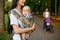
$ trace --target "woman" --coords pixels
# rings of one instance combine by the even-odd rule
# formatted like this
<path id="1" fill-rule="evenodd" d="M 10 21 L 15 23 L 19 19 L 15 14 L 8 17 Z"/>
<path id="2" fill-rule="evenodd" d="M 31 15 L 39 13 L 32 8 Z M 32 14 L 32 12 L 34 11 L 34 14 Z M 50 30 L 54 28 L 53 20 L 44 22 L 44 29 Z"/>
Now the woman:
<path id="1" fill-rule="evenodd" d="M 46 23 L 45 20 L 48 18 L 50 18 L 50 11 L 49 13 L 48 8 L 46 8 L 43 14 L 44 20 L 44 25 L 43 29 L 47 28 L 46 27 Z"/>
<path id="2" fill-rule="evenodd" d="M 19 27 L 19 25 L 17 25 L 21 22 L 13 15 L 13 12 L 11 12 L 9 16 L 10 18 L 10 25 L 12 25 L 14 33 L 13 38 L 13 40 L 22 40 L 21 37 L 22 36 L 19 34 L 24 33 L 37 29 L 36 28 L 35 22 L 31 28 L 24 28 L 24 29 Z M 12 10 L 18 11 L 17 12 L 18 14 L 22 14 L 21 11 L 21 7 L 25 5 L 24 4 L 26 0 L 13 0 L 12 4 L 13 3 L 11 11 Z M 21 24 L 20 25 L 21 27 Z"/>

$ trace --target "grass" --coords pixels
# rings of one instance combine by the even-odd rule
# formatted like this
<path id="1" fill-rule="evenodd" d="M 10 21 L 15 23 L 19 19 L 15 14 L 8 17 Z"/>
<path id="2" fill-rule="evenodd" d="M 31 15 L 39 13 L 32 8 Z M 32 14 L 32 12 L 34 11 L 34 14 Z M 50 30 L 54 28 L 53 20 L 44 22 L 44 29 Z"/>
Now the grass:
<path id="1" fill-rule="evenodd" d="M 4 33 L 0 33 L 0 40 L 8 40 L 9 38 L 9 34 L 6 32 L 2 32 Z"/>

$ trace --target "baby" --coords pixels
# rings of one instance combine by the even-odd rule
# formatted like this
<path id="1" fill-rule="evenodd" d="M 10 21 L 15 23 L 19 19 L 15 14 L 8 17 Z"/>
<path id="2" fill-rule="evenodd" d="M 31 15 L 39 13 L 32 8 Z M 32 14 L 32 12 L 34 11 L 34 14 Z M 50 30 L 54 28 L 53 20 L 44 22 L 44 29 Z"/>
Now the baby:
<path id="1" fill-rule="evenodd" d="M 24 17 L 20 17 L 20 19 L 23 23 L 24 24 L 24 28 L 31 27 L 32 27 L 32 26 L 34 22 L 32 20 L 33 16 L 32 18 L 30 7 L 28 6 L 24 6 L 22 10 L 22 13 Z M 25 34 L 27 33 L 22 33 L 22 40 L 26 40 L 27 39 L 25 38 L 29 36 Z M 32 32 L 33 31 L 29 32 L 28 34 Z"/>

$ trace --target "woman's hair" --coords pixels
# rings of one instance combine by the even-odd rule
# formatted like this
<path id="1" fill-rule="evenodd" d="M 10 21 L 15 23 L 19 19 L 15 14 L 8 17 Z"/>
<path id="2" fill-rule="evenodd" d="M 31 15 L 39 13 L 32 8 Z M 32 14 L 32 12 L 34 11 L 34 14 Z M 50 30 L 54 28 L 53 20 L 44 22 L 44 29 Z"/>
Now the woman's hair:
<path id="1" fill-rule="evenodd" d="M 11 9 L 12 9 L 16 8 L 17 4 L 17 2 L 20 0 L 12 0 L 12 5 Z"/>

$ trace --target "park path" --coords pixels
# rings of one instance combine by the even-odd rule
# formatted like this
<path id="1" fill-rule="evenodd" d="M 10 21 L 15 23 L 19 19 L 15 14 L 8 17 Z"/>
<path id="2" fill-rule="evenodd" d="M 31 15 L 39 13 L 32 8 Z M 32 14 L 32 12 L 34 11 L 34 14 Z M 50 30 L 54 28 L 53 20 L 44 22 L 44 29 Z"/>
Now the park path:
<path id="1" fill-rule="evenodd" d="M 43 29 L 43 19 L 37 18 L 39 17 L 34 16 L 34 20 L 38 26 L 37 28 L 31 35 L 28 39 L 29 40 L 60 40 L 60 28 L 57 28 L 54 26 L 53 25 L 54 31 L 53 33 L 47 32 L 44 30 Z"/>

